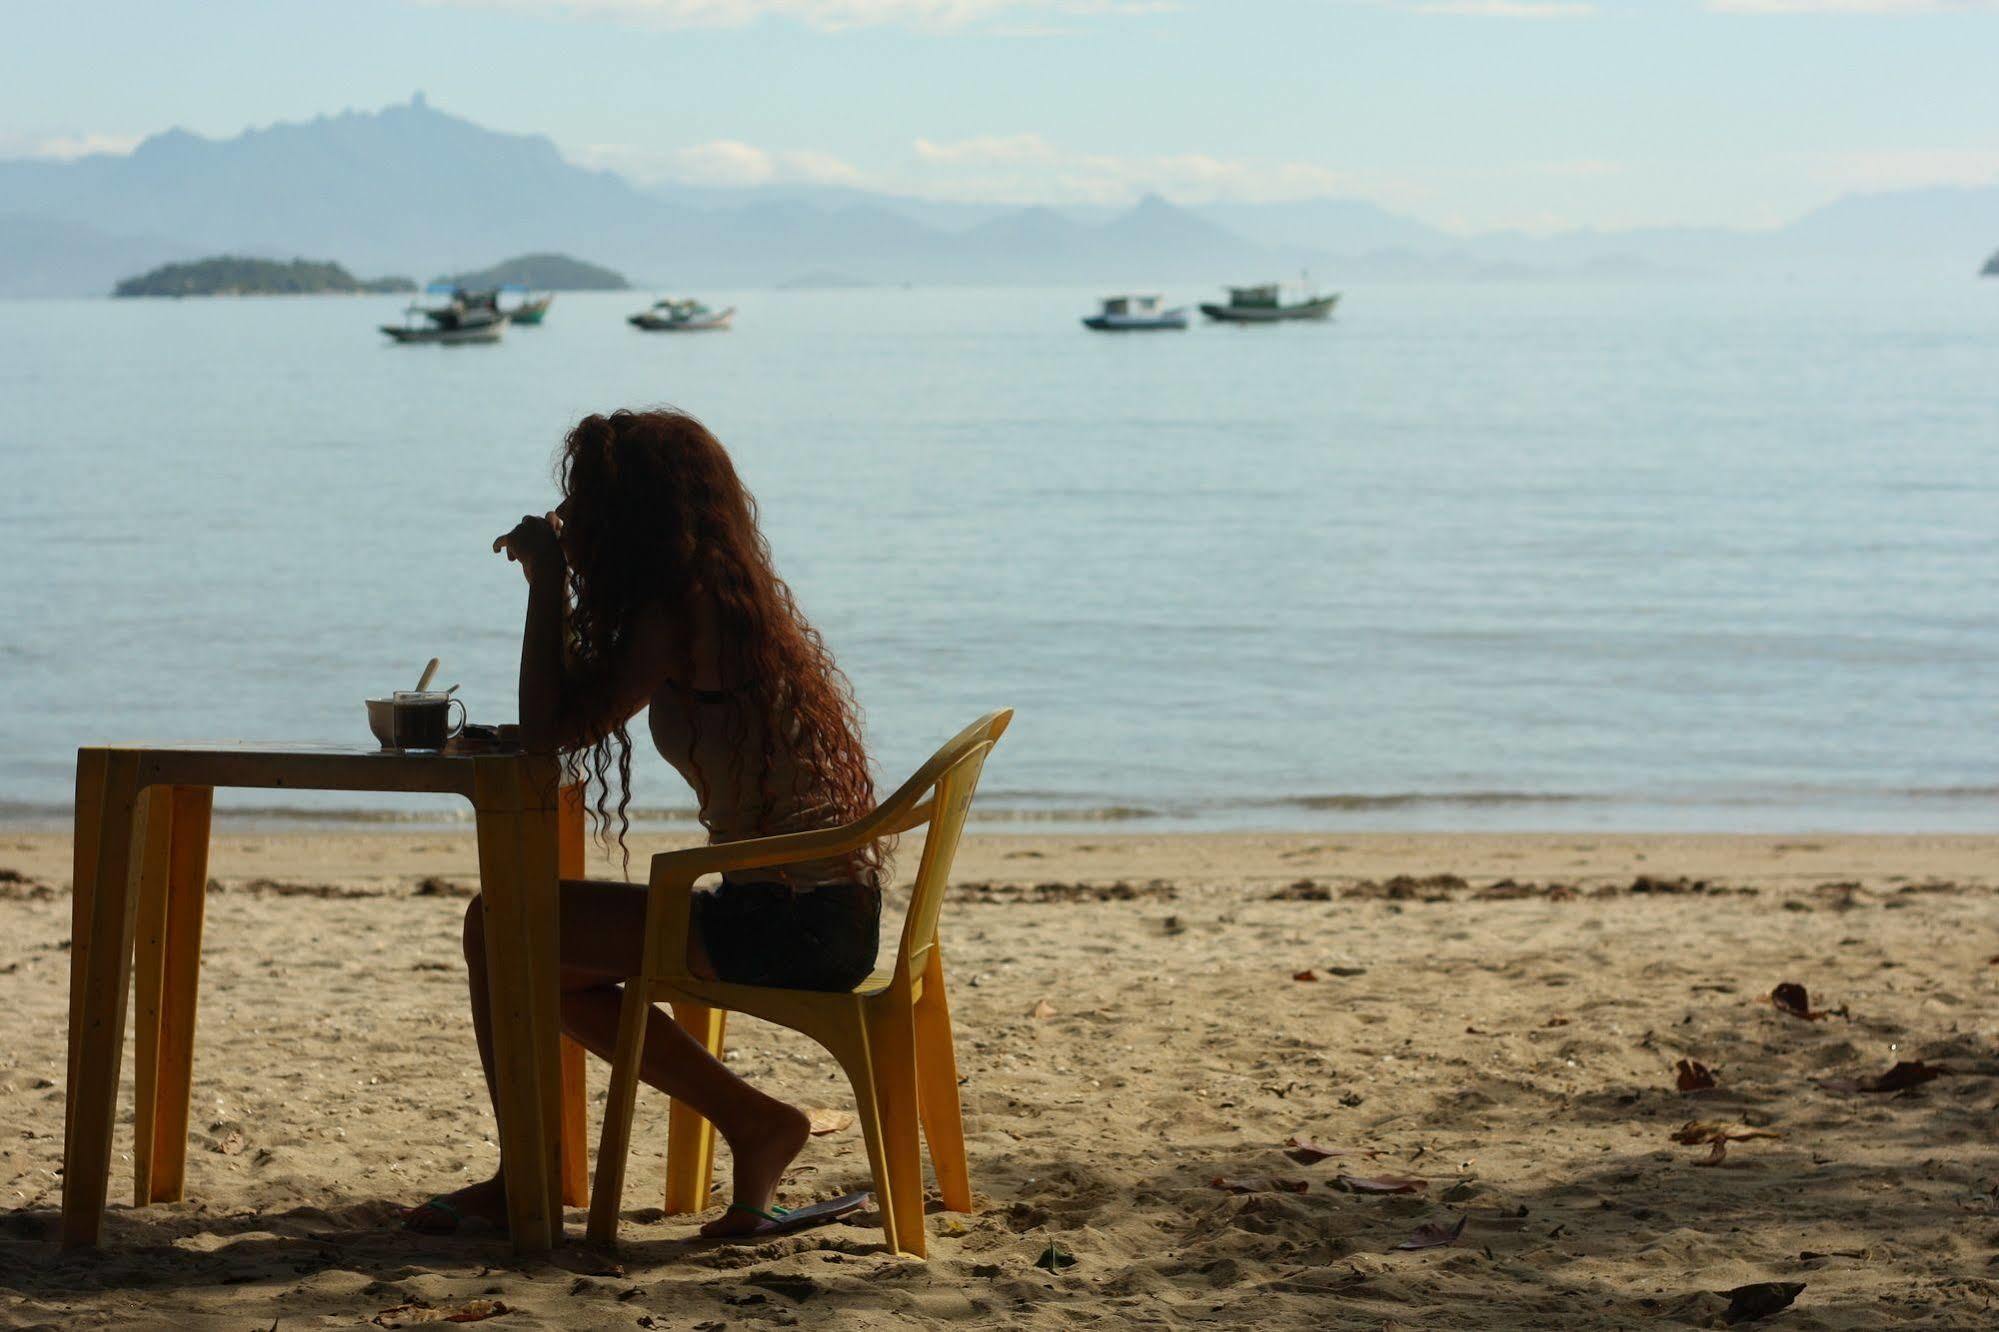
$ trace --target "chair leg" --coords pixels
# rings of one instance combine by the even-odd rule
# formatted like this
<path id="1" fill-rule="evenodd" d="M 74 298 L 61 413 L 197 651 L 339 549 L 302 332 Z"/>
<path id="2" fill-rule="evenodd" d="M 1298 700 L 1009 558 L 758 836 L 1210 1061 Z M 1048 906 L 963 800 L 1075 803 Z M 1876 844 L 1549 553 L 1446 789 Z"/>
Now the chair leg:
<path id="1" fill-rule="evenodd" d="M 566 1035 L 561 1038 L 561 1100 L 560 1123 L 561 1151 L 561 1200 L 564 1207 L 583 1207 L 587 1205 L 589 1193 L 587 1150 L 587 1050 Z"/>
<path id="2" fill-rule="evenodd" d="M 953 1037 L 941 959 L 941 949 L 933 945 L 924 975 L 922 997 L 915 1002 L 914 1014 L 919 1103 L 924 1134 L 945 1208 L 958 1212 L 972 1211 L 972 1198 L 963 1129 Z"/>
<path id="3" fill-rule="evenodd" d="M 832 1033 L 821 1034 L 817 1037 L 834 1055 L 848 1075 L 869 1160 L 876 1204 L 883 1225 L 885 1245 L 893 1252 L 901 1251 L 894 1199 L 894 1185 L 889 1166 L 886 1134 L 877 1090 L 865 1018 L 857 1014 L 853 1022 Z"/>
<path id="4" fill-rule="evenodd" d="M 592 1243 L 608 1247 L 616 1244 L 636 1094 L 651 1003 L 643 985 L 637 979 L 626 982 L 601 1132 L 587 1234 Z"/>
<path id="5" fill-rule="evenodd" d="M 889 1178 L 898 1250 L 919 1257 L 926 1257 L 926 1236 L 914 1026 L 910 1002 L 899 986 L 866 1005 L 869 1051 L 882 1125 L 883 1152 Z"/>
<path id="6" fill-rule="evenodd" d="M 145 1206 L 154 1199 L 154 1148 L 157 1136 L 159 1064 L 169 905 L 168 870 L 172 832 L 170 787 L 153 787 L 142 794 L 139 803 L 140 844 L 133 960 L 134 1096 L 134 1206 Z"/>
<path id="7" fill-rule="evenodd" d="M 712 1181 L 715 1133 L 713 1125 L 689 1106 L 675 1099 L 669 1110 L 668 1155 L 663 1209 L 670 1215 L 694 1213 L 706 1210 Z M 724 1052 L 726 1010 L 690 1002 L 677 1002 L 671 1006 L 676 1022 L 718 1060 Z"/>

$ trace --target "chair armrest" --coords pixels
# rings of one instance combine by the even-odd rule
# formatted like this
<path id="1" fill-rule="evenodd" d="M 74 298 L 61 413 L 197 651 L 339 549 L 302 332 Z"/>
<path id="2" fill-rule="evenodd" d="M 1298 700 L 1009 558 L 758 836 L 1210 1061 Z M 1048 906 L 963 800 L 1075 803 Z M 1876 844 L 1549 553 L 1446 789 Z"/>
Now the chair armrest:
<path id="1" fill-rule="evenodd" d="M 708 873 L 772 867 L 811 860 L 826 859 L 854 852 L 891 831 L 870 818 L 836 828 L 711 844 L 656 854 L 652 861 L 652 878 L 655 885 L 664 879 L 690 884 Z"/>
<path id="2" fill-rule="evenodd" d="M 899 835 L 930 822 L 934 812 L 934 797 L 925 799 L 880 831 L 878 835 L 887 836 Z"/>

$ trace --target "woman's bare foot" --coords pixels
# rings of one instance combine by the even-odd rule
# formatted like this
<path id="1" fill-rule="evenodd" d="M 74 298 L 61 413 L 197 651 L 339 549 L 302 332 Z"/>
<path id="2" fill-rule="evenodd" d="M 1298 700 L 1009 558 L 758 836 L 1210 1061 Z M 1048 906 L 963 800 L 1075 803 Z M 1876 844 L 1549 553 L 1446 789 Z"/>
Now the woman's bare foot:
<path id="1" fill-rule="evenodd" d="M 810 1136 L 810 1120 L 801 1110 L 767 1097 L 767 1106 L 726 1136 L 734 1162 L 733 1208 L 701 1228 L 701 1235 L 713 1238 L 748 1234 L 762 1224 L 761 1218 L 744 1207 L 769 1212 L 784 1170 L 800 1152 Z"/>
<path id="2" fill-rule="evenodd" d="M 479 1222 L 494 1231 L 504 1234 L 507 1229 L 506 1194 L 503 1177 L 497 1175 L 489 1179 L 443 1195 L 407 1210 L 403 1217 L 404 1228 L 423 1234 L 442 1235 L 458 1233 L 466 1223 Z"/>

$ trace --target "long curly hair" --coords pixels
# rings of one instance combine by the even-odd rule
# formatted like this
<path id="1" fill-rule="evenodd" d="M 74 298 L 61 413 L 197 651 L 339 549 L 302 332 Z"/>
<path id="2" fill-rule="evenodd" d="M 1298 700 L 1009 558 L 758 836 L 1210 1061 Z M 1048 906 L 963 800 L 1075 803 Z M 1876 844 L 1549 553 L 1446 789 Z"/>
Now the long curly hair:
<path id="1" fill-rule="evenodd" d="M 565 632 L 571 671 L 586 689 L 607 675 L 629 642 L 641 612 L 657 607 L 675 629 L 678 682 L 689 689 L 695 682 L 694 641 L 699 599 L 711 604 L 722 676 L 761 721 L 757 776 L 759 826 L 777 804 L 774 775 L 783 766 L 810 791 L 793 790 L 830 824 L 852 822 L 874 808 L 875 794 L 852 686 L 776 571 L 751 497 L 719 440 L 690 414 L 662 409 L 587 416 L 567 434 L 558 476 L 566 504 L 563 541 L 568 560 Z M 630 735 L 624 721 L 564 759 L 568 780 L 593 784 L 596 833 L 605 842 L 615 813 L 618 844 L 629 870 Z M 878 874 L 888 850 L 878 843 L 852 857 L 857 879 Z M 697 769 L 697 794 L 706 805 L 708 778 Z"/>

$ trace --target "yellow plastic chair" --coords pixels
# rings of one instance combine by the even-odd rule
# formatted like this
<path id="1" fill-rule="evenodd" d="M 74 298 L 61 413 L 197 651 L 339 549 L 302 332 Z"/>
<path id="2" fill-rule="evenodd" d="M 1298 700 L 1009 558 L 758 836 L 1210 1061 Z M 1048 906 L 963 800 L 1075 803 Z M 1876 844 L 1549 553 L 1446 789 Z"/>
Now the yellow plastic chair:
<path id="1" fill-rule="evenodd" d="M 890 1249 L 922 1258 L 927 1253 L 919 1124 L 927 1142 L 945 1208 L 968 1212 L 972 1204 L 937 923 L 955 853 L 985 758 L 1012 719 L 1010 708 L 984 716 L 947 743 L 900 788 L 866 817 L 838 828 L 725 843 L 656 855 L 653 861 L 642 975 L 627 979 L 592 1194 L 588 1234 L 596 1244 L 615 1244 L 642 1046 L 653 1001 L 669 1000 L 677 1020 L 720 1057 L 725 1013 L 736 1010 L 811 1036 L 837 1058 L 852 1084 L 886 1239 Z M 819 992 L 742 985 L 696 978 L 686 970 L 690 894 L 699 878 L 724 871 L 766 868 L 845 855 L 876 840 L 927 825 L 928 830 L 896 959 L 849 992 Z M 671 1108 L 665 1211 L 684 1214 L 706 1208 L 713 1157 L 713 1127 L 678 1101 Z"/>

